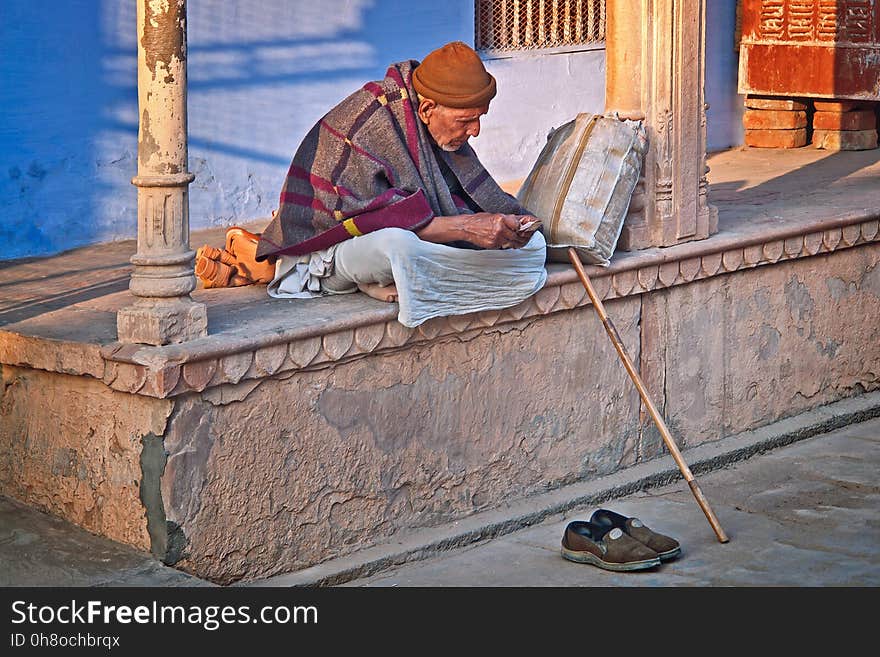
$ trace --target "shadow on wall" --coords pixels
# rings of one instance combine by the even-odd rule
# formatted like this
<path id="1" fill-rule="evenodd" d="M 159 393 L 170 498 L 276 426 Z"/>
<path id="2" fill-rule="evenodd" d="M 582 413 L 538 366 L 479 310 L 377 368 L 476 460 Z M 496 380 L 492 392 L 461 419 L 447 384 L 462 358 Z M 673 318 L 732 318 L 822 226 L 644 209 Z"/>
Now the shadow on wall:
<path id="1" fill-rule="evenodd" d="M 448 40 L 473 38 L 473 3 L 467 0 L 445 3 L 392 0 L 203 0 L 188 2 L 188 100 L 189 170 L 197 176 L 190 188 L 190 222 L 193 230 L 269 217 L 295 149 L 312 124 L 331 107 L 368 80 L 381 77 L 390 62 L 420 57 Z M 51 12 L 30 0 L 4 0 L 0 22 L 0 38 L 6 55 L 0 61 L 0 242 L 5 245 L 0 260 L 51 254 L 88 244 L 136 237 L 136 189 L 129 183 L 137 168 L 137 78 L 136 3 L 129 0 L 70 0 L 53 4 Z"/>

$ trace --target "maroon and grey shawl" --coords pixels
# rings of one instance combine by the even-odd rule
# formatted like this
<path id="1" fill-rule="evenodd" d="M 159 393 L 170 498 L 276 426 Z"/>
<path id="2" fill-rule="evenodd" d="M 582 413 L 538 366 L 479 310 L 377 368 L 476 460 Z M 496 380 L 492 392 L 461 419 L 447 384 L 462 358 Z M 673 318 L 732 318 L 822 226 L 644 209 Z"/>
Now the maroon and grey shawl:
<path id="1" fill-rule="evenodd" d="M 261 236 L 256 255 L 258 260 L 277 255 L 300 255 L 323 249 L 353 236 L 388 227 L 397 227 L 414 230 L 426 225 L 435 216 L 473 213 L 466 200 L 452 193 L 438 164 L 430 135 L 416 113 L 418 101 L 410 76 L 419 62 L 407 61 L 391 65 L 383 80 L 366 84 L 330 111 L 310 130 L 295 154 L 281 193 L 278 211 Z M 503 191 L 485 169 L 470 146 L 466 143 L 455 153 L 438 151 L 474 205 L 485 211 L 519 214 L 528 214 L 514 197 Z"/>

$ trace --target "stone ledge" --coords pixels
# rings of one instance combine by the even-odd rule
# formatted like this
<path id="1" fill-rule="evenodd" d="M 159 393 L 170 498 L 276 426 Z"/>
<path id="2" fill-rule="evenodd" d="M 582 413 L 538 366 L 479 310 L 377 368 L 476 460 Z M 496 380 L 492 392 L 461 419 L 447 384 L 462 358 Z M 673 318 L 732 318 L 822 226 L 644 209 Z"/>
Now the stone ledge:
<path id="1" fill-rule="evenodd" d="M 510 309 L 432 319 L 414 330 L 396 322 L 396 306 L 336 298 L 324 307 L 316 322 L 292 321 L 259 326 L 257 330 L 215 334 L 180 344 L 157 347 L 116 343 L 92 345 L 6 331 L 0 332 L 0 363 L 99 378 L 114 390 L 161 398 L 308 369 L 317 369 L 374 353 L 400 349 L 446 336 L 472 334 L 506 324 L 589 305 L 589 299 L 573 268 L 563 263 L 549 263 L 546 287 L 527 300 Z M 825 219 L 771 226 L 766 225 L 719 233 L 705 240 L 669 247 L 617 254 L 609 267 L 586 266 L 586 271 L 603 301 L 635 295 L 741 270 L 826 253 L 880 241 L 880 212 L 872 208 Z M 331 299 L 306 302 L 322 304 Z"/>

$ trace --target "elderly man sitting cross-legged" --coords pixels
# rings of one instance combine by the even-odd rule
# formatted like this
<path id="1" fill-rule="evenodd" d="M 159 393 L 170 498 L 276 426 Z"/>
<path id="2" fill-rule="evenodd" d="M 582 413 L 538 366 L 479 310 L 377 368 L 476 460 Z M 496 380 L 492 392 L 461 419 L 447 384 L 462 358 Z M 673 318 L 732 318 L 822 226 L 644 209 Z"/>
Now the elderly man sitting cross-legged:
<path id="1" fill-rule="evenodd" d="M 496 92 L 496 83 L 472 48 L 456 41 L 430 53 L 423 62 L 407 61 L 390 66 L 383 81 L 369 82 L 326 114 L 308 133 L 294 157 L 281 194 L 279 208 L 255 245 L 255 259 L 275 264 L 268 286 L 270 296 L 301 297 L 362 291 L 374 297 L 399 303 L 399 321 L 412 328 L 433 317 L 511 307 L 538 291 L 546 281 L 546 245 L 535 218 L 493 180 L 467 142 L 480 133 L 480 121 Z"/>

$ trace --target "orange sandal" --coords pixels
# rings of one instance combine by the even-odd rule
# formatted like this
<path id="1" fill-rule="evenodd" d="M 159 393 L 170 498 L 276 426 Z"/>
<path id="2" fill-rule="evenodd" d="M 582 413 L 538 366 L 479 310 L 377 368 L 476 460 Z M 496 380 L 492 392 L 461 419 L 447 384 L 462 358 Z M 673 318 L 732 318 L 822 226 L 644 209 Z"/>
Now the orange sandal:
<path id="1" fill-rule="evenodd" d="M 203 253 L 197 257 L 195 265 L 195 274 L 203 283 L 205 288 L 234 287 L 248 285 L 254 283 L 250 279 L 240 276 L 236 267 L 220 260 L 207 257 L 205 249 L 218 250 L 211 247 L 204 247 L 198 250 Z"/>
<path id="2" fill-rule="evenodd" d="M 255 283 L 267 284 L 272 281 L 275 275 L 275 263 L 267 261 L 257 262 L 255 256 L 260 236 L 242 228 L 233 226 L 226 231 L 226 251 L 232 256 L 235 265 L 241 275 L 245 276 Z"/>
<path id="3" fill-rule="evenodd" d="M 196 258 L 204 258 L 210 260 L 217 261 L 230 266 L 235 267 L 237 263 L 232 255 L 226 251 L 205 244 L 196 251 Z"/>
<path id="4" fill-rule="evenodd" d="M 205 288 L 230 287 L 249 285 L 257 283 L 268 284 L 275 277 L 275 262 L 257 262 L 255 258 L 259 236 L 240 227 L 230 227 L 226 233 L 226 249 L 220 249 L 207 245 L 200 247 L 196 253 L 195 273 L 203 282 Z"/>

